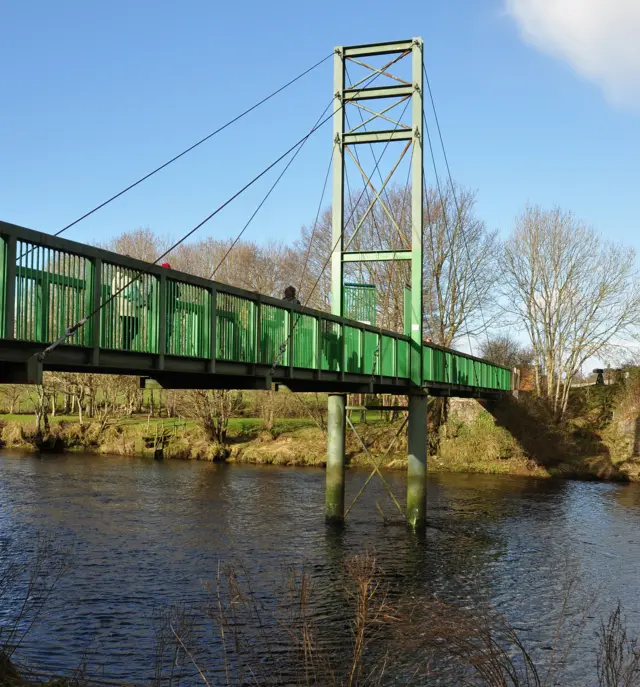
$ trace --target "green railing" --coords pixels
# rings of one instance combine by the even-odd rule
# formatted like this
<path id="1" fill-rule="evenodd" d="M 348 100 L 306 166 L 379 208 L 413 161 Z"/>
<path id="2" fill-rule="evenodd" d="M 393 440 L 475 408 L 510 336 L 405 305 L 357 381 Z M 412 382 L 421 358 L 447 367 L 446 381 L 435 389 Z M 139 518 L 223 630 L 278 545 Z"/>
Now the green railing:
<path id="1" fill-rule="evenodd" d="M 141 354 L 224 361 L 363 376 L 367 378 L 405 380 L 408 386 L 412 364 L 422 364 L 425 386 L 433 384 L 503 390 L 511 389 L 511 370 L 468 355 L 431 345 L 413 351 L 408 337 L 307 308 L 288 305 L 279 300 L 146 263 L 92 247 L 0 222 L 0 339 L 48 344 L 63 334 L 64 330 L 101 305 L 99 313 L 65 341 L 64 345 Z"/>

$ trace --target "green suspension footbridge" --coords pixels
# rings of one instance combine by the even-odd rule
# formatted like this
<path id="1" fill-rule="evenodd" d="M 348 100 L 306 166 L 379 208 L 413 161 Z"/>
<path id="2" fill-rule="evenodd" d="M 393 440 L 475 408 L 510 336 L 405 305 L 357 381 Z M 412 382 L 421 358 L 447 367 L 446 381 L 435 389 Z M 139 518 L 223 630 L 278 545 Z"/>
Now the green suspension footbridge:
<path id="1" fill-rule="evenodd" d="M 312 67 L 239 116 L 53 235 L 0 221 L 0 383 L 39 383 L 43 370 L 134 375 L 153 378 L 166 388 L 267 389 L 280 384 L 294 392 L 329 391 L 329 434 L 327 480 L 327 519 L 341 521 L 344 513 L 344 469 L 345 393 L 384 393 L 409 397 L 409 489 L 406 516 L 411 524 L 420 526 L 425 519 L 426 411 L 427 396 L 494 397 L 512 389 L 512 370 L 468 354 L 423 342 L 423 258 L 425 118 L 423 104 L 425 87 L 422 40 L 337 48 L 334 52 L 334 95 L 328 108 L 304 137 L 177 242 L 172 250 L 284 159 L 290 158 L 267 197 L 310 137 L 328 121 L 333 121 L 332 177 L 332 247 L 325 267 L 331 266 L 331 313 L 159 266 L 167 251 L 152 264 L 60 237 L 62 233 L 192 150 L 318 66 Z M 375 314 L 363 316 L 362 307 L 374 284 L 345 284 L 345 272 L 355 263 L 386 262 L 409 265 L 410 288 L 406 289 L 403 332 L 376 327 Z M 379 205 L 403 242 L 385 249 L 353 250 L 354 238 Z M 408 161 L 407 174 L 411 188 L 409 232 L 404 231 L 396 211 L 386 202 L 385 189 L 402 160 Z M 349 158 L 365 180 L 359 202 L 349 203 L 345 172 Z M 376 147 L 400 146 L 400 157 L 383 173 Z M 366 173 L 359 147 L 372 151 L 373 172 Z M 408 76 L 401 77 L 390 70 L 403 60 L 409 61 Z M 358 107 L 361 122 L 351 127 L 346 108 Z M 349 77 L 349 63 L 365 71 L 366 76 L 357 81 Z M 392 115 L 396 106 L 405 105 L 401 115 Z"/>

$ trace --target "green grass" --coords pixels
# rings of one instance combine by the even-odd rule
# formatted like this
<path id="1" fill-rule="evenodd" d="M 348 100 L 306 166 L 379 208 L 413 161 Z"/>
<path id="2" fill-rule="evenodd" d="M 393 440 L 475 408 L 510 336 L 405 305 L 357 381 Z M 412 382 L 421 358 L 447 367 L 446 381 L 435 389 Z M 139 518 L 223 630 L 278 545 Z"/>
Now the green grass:
<path id="1" fill-rule="evenodd" d="M 185 427 L 189 429 L 197 426 L 194 421 L 177 418 L 149 418 L 147 414 L 142 413 L 128 417 L 119 417 L 114 420 L 113 424 L 120 426 L 148 425 L 155 428 L 156 425 L 163 425 L 168 428 L 176 426 L 180 428 Z M 258 417 L 237 417 L 229 419 L 229 430 L 238 433 L 245 433 L 260 430 L 263 425 L 263 420 Z M 281 418 L 274 421 L 274 428 L 277 434 L 283 431 L 294 431 L 298 429 L 313 426 L 313 421 L 308 418 Z M 30 413 L 22 414 L 0 414 L 0 421 L 9 421 L 24 424 L 30 424 L 34 422 L 34 415 Z M 78 414 L 64 415 L 49 416 L 50 423 L 55 424 L 62 421 L 74 423 L 78 423 Z M 367 423 L 373 425 L 385 424 L 385 420 L 380 420 L 378 412 L 369 412 L 367 416 Z M 359 413 L 353 413 L 352 421 L 355 425 L 360 423 Z M 85 414 L 84 420 L 87 424 L 94 421 Z"/>

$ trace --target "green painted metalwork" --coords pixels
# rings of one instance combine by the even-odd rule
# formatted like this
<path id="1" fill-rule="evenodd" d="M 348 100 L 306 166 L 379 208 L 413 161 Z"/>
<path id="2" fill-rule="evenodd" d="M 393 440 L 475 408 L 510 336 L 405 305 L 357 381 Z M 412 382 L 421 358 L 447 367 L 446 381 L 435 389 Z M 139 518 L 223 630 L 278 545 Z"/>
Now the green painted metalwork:
<path id="1" fill-rule="evenodd" d="M 54 341 L 70 327 L 96 308 L 98 299 L 103 306 L 97 315 L 64 342 L 63 346 L 110 351 L 125 351 L 137 355 L 162 353 L 173 358 L 210 360 L 209 372 L 215 371 L 215 361 L 271 366 L 275 360 L 292 375 L 299 369 L 359 376 L 364 383 L 382 377 L 390 383 L 400 382 L 399 392 L 407 391 L 412 373 L 410 337 L 269 298 L 179 272 L 166 270 L 92 247 L 40 234 L 0 222 L 0 324 L 14 323 L 10 329 L 0 329 L 0 348 L 8 343 L 48 344 Z M 432 345 L 422 346 L 423 386 L 440 385 L 464 388 L 511 390 L 511 370 L 462 353 Z M 16 248 L 9 250 L 10 240 Z"/>
<path id="2" fill-rule="evenodd" d="M 413 255 L 411 263 L 411 287 L 412 291 L 411 316 L 411 380 L 414 385 L 420 385 L 424 377 L 422 366 L 423 304 L 423 233 L 424 213 L 423 183 L 424 155 L 423 106 L 423 39 L 413 39 L 411 48 L 412 68 L 412 82 L 414 89 L 412 100 L 412 130 L 415 136 L 412 148 L 411 177 L 412 192 L 411 197 L 411 225 L 412 229 L 411 248 Z"/>
<path id="3" fill-rule="evenodd" d="M 220 359 L 251 363 L 256 362 L 256 303 L 251 300 L 219 291 L 217 302 L 217 336 L 216 357 Z M 272 336 L 272 346 L 283 343 L 288 335 L 288 326 L 280 326 L 280 328 L 265 328 L 265 336 Z M 289 363 L 285 354 L 283 365 Z M 271 306 L 262 306 L 266 308 Z"/>
<path id="4" fill-rule="evenodd" d="M 387 335 L 381 335 L 380 362 L 380 374 L 384 376 L 393 377 L 397 376 L 396 344 L 396 340 L 392 337 Z"/>
<path id="5" fill-rule="evenodd" d="M 211 294 L 207 289 L 183 282 L 176 281 L 171 279 L 166 281 L 165 318 L 165 352 L 170 355 L 185 356 L 203 358 L 211 358 L 211 321 L 212 311 Z"/>
<path id="6" fill-rule="evenodd" d="M 307 315 L 301 315 L 295 314 L 294 319 L 295 325 L 293 339 L 293 366 L 306 369 L 315 369 L 318 349 L 317 336 L 317 318 Z"/>
<path id="7" fill-rule="evenodd" d="M 360 374 L 364 373 L 362 366 L 362 333 L 359 329 L 349 326 L 344 326 L 345 346 L 346 371 Z"/>
<path id="8" fill-rule="evenodd" d="M 3 238 L 0 242 L 0 338 L 5 331 L 6 323 L 5 325 L 6 299 L 6 290 L 5 286 L 7 281 L 7 243 Z"/>
<path id="9" fill-rule="evenodd" d="M 334 142 L 332 236 L 332 313 L 339 316 L 351 314 L 346 310 L 347 300 L 344 296 L 344 263 L 409 260 L 411 264 L 411 303 L 405 314 L 405 334 L 411 339 L 409 373 L 413 386 L 420 387 L 424 381 L 422 346 L 423 318 L 422 296 L 423 290 L 423 73 L 423 44 L 421 39 L 415 38 L 408 41 L 360 46 L 336 47 L 334 58 Z M 405 154 L 410 148 L 411 152 L 411 238 L 405 237 L 406 250 L 349 251 L 349 245 L 377 201 L 391 221 L 395 222 L 381 195 Z M 345 86 L 346 62 L 356 57 L 387 55 L 393 53 L 398 55 L 391 63 L 411 57 L 411 83 L 361 61 L 357 63 L 369 70 L 369 77 L 384 75 L 402 83 L 373 85 L 373 80 L 364 84 L 366 78 Z M 353 220 L 355 229 L 346 242 L 344 237 L 345 223 L 345 152 L 350 155 L 364 179 L 365 187 L 373 191 L 373 196 L 362 216 Z M 368 143 L 372 148 L 382 143 L 381 155 L 390 143 L 407 141 L 398 159 L 380 188 L 376 189 L 350 147 Z M 382 120 L 386 128 L 360 129 L 360 125 L 345 132 L 345 108 L 359 105 L 360 101 L 374 103 L 364 109 L 374 115 L 367 121 Z M 396 128 L 388 129 L 388 122 L 395 122 L 384 114 L 391 108 L 377 104 L 392 99 L 411 99 L 411 125 L 395 121 Z M 380 365 L 380 359 L 372 360 L 365 333 L 364 359 L 365 371 L 371 365 L 377 369 Z M 387 369 L 391 359 L 387 353 Z"/>
<path id="10" fill-rule="evenodd" d="M 343 308 L 344 316 L 349 319 L 355 320 L 372 326 L 376 325 L 377 316 L 376 309 L 377 305 L 376 290 L 375 285 L 344 283 L 343 297 L 344 299 Z"/>
<path id="11" fill-rule="evenodd" d="M 396 251 L 375 251 L 343 252 L 343 263 L 358 262 L 378 262 L 404 260 L 412 260 L 412 252 L 409 250 L 400 250 Z"/>
<path id="12" fill-rule="evenodd" d="M 63 334 L 68 326 L 82 317 L 91 306 L 91 265 L 87 258 L 25 241 L 17 240 L 16 261 L 14 267 L 15 280 L 14 284 L 15 298 L 14 339 L 45 343 L 55 340 Z M 69 343 L 82 346 L 89 345 L 90 328 L 76 331 L 69 339 Z M 3 296 L 3 312 L 7 305 Z M 3 269 L 6 278 L 7 264 Z"/>
<path id="13" fill-rule="evenodd" d="M 134 352 L 157 353 L 159 340 L 159 280 L 156 276 L 111 263 L 103 262 L 102 267 L 101 322 L 101 335 L 100 344 L 102 348 Z M 77 321 L 83 315 L 72 318 L 71 322 Z"/>
<path id="14" fill-rule="evenodd" d="M 282 365 L 288 365 L 289 361 L 288 338 L 290 313 L 287 309 L 265 304 L 262 304 L 260 313 L 261 333 L 259 363 L 270 364 L 280 356 L 280 361 Z M 298 323 L 299 328 L 302 323 Z"/>

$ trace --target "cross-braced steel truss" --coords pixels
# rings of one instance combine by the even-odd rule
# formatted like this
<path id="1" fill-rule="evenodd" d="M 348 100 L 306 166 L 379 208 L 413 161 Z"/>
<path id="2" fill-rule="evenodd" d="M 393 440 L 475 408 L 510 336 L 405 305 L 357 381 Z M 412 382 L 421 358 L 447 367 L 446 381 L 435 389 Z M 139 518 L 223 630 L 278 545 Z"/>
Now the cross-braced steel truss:
<path id="1" fill-rule="evenodd" d="M 420 38 L 403 41 L 336 48 L 334 62 L 334 144 L 332 242 L 332 313 L 343 316 L 344 263 L 376 261 L 411 261 L 411 298 L 409 330 L 412 341 L 412 383 L 422 385 L 421 354 L 422 347 L 423 183 L 423 44 Z M 378 207 L 399 238 L 399 247 L 376 250 L 350 250 L 365 224 Z M 411 213 L 410 231 L 406 231 L 388 199 L 388 190 L 401 164 L 408 156 L 410 160 Z M 345 186 L 345 165 L 348 160 L 362 177 L 366 198 L 364 204 L 354 203 Z M 396 147 L 396 158 L 383 175 L 380 168 L 381 158 L 390 146 Z M 367 144 L 372 152 L 373 170 L 368 170 L 358 154 L 358 147 Z M 410 79 L 400 75 L 398 68 L 410 60 Z M 349 120 L 349 110 L 358 110 L 360 121 L 353 126 Z M 363 76 L 351 82 L 349 65 L 355 66 Z M 387 56 L 381 66 L 376 66 L 375 61 L 380 56 Z M 410 106 L 409 123 L 403 116 Z M 349 217 L 345 217 L 346 205 L 350 205 Z M 374 152 L 376 147 L 382 150 L 379 156 Z"/>

